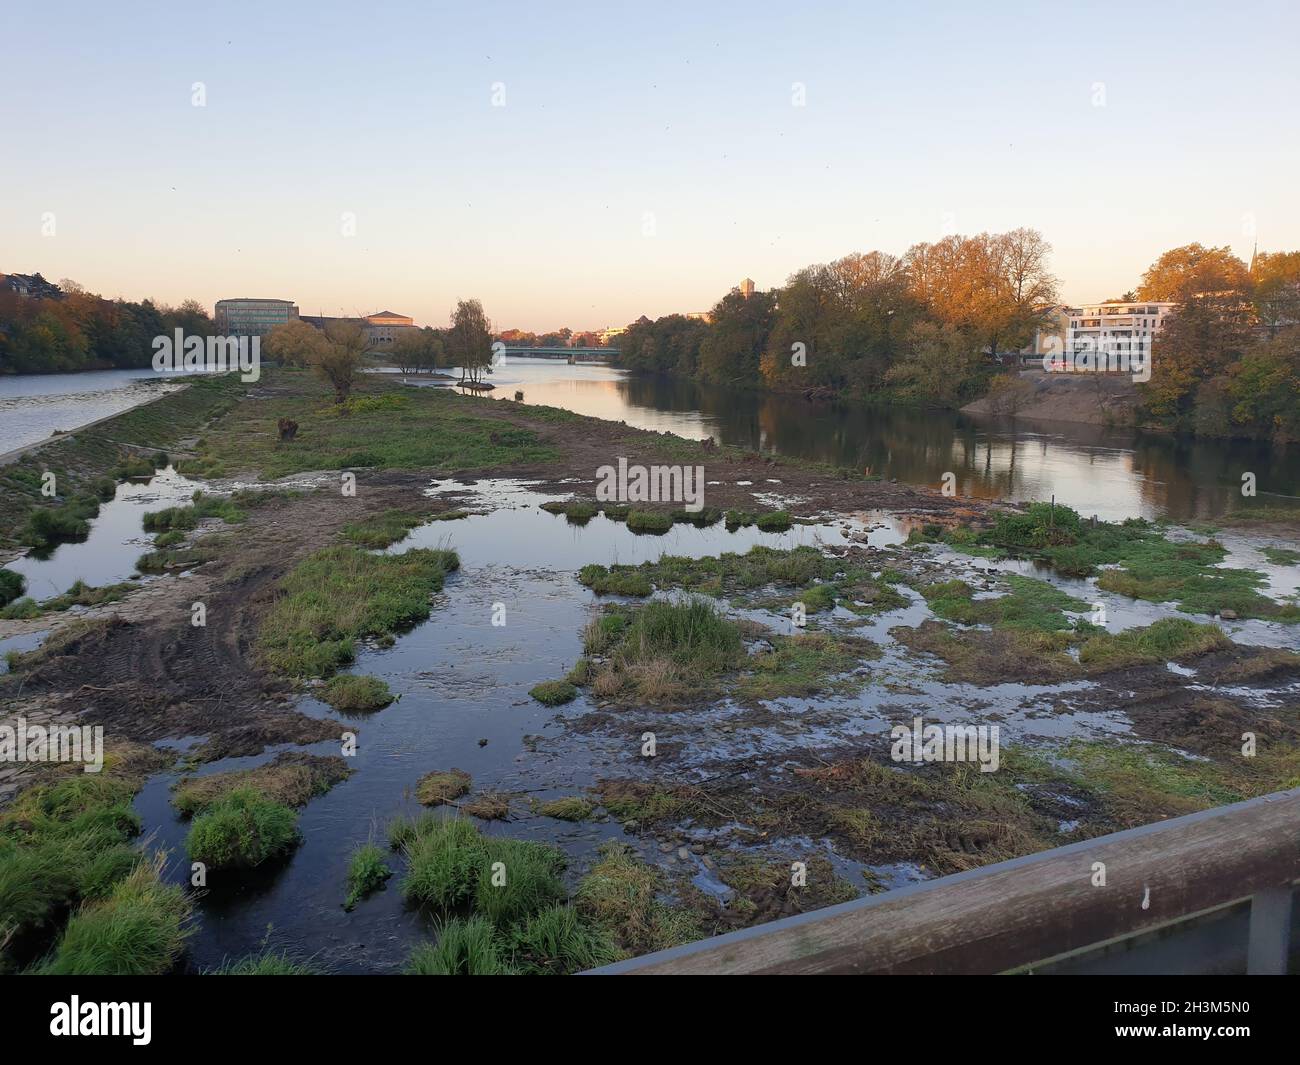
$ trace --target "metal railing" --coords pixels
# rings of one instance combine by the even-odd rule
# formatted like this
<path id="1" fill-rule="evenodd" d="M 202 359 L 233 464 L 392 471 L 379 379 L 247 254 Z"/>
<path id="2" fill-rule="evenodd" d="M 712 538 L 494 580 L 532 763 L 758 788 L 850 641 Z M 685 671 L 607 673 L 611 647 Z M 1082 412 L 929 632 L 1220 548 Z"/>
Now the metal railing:
<path id="1" fill-rule="evenodd" d="M 1080 972 L 1179 973 L 1214 972 L 1285 973 L 1292 961 L 1292 943 L 1300 947 L 1300 910 L 1293 903 L 1300 867 L 1300 788 L 1172 819 L 918 884 L 595 969 L 592 974 L 731 974 Z"/>

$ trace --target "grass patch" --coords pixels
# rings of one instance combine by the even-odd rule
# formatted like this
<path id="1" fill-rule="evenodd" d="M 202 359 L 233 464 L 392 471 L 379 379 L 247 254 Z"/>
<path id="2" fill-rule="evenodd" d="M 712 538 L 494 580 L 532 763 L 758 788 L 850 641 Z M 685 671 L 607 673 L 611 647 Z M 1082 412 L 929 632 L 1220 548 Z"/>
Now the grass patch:
<path id="1" fill-rule="evenodd" d="M 1004 578 L 1010 587 L 1010 593 L 997 598 L 973 599 L 973 589 L 963 581 L 955 580 L 929 586 L 921 590 L 931 609 L 938 617 L 968 625 L 979 624 L 1018 629 L 1026 629 L 1049 633 L 1071 628 L 1074 623 L 1062 612 L 1067 610 L 1081 612 L 1089 609 L 1089 605 L 1064 593 L 1049 583 L 1016 575 L 1008 575 Z"/>
<path id="2" fill-rule="evenodd" d="M 321 691 L 321 699 L 335 709 L 345 713 L 360 713 L 377 711 L 391 704 L 395 698 L 385 681 L 374 677 L 343 674 L 330 678 Z"/>
<path id="3" fill-rule="evenodd" d="M 197 527 L 200 522 L 206 519 L 219 519 L 229 524 L 241 523 L 247 519 L 247 514 L 228 497 L 209 495 L 196 490 L 192 504 L 146 513 L 143 517 L 143 527 L 146 532 L 188 531 Z"/>
<path id="4" fill-rule="evenodd" d="M 176 570 L 193 568 L 211 561 L 218 557 L 218 546 L 209 536 L 204 543 L 185 548 L 166 548 L 149 552 L 141 556 L 136 563 L 136 568 L 143 574 L 156 574 Z"/>
<path id="5" fill-rule="evenodd" d="M 649 578 L 637 567 L 616 565 L 608 568 L 602 565 L 590 564 L 579 570 L 578 581 L 598 595 L 620 595 L 634 597 L 648 597 L 653 591 Z"/>
<path id="6" fill-rule="evenodd" d="M 263 618 L 256 643 L 263 662 L 277 672 L 296 677 L 325 676 L 353 659 L 356 639 L 389 634 L 428 618 L 431 596 L 442 588 L 446 575 L 460 565 L 455 551 L 416 549 L 397 555 L 376 555 L 354 545 L 330 547 L 312 555 L 296 566 L 282 582 L 280 596 Z"/>
<path id="7" fill-rule="evenodd" d="M 613 962 L 621 955 L 609 935 L 601 928 L 585 920 L 573 907 L 556 905 L 532 915 L 514 929 L 511 938 L 515 968 L 523 974 L 554 975 L 570 974 Z"/>
<path id="8" fill-rule="evenodd" d="M 610 843 L 602 847 L 600 860 L 580 882 L 575 895 L 575 905 L 579 913 L 589 918 L 629 955 L 639 955 L 694 941 L 703 935 L 697 918 L 689 912 L 671 907 L 659 900 L 663 885 L 658 871 L 642 862 L 622 843 Z"/>
<path id="9" fill-rule="evenodd" d="M 563 705 L 576 699 L 577 691 L 574 685 L 567 680 L 553 680 L 540 683 L 532 688 L 529 693 L 531 697 L 547 706 Z"/>
<path id="10" fill-rule="evenodd" d="M 539 804 L 536 811 L 543 816 L 571 822 L 581 822 L 590 818 L 594 809 L 594 804 L 584 796 L 568 796 Z"/>
<path id="11" fill-rule="evenodd" d="M 101 587 L 92 587 L 79 579 L 62 595 L 37 603 L 29 598 L 19 599 L 0 611 L 0 619 L 33 618 L 48 612 L 63 612 L 75 607 L 94 607 L 118 601 L 126 597 L 136 586 L 129 581 Z"/>
<path id="12" fill-rule="evenodd" d="M 425 516 L 396 509 L 391 509 L 343 527 L 342 537 L 350 542 L 372 549 L 384 548 L 405 538 L 411 529 L 421 524 L 426 520 Z"/>
<path id="13" fill-rule="evenodd" d="M 764 700 L 829 692 L 844 693 L 858 689 L 866 682 L 866 677 L 848 677 L 840 676 L 858 668 L 864 659 L 878 658 L 881 652 L 876 645 L 864 639 L 834 635 L 823 632 L 810 632 L 796 636 L 772 638 L 773 649 L 752 656 L 749 661 L 753 671 L 741 678 L 737 693 L 744 698 Z"/>
<path id="14" fill-rule="evenodd" d="M 161 882 L 161 861 L 140 861 L 130 874 L 116 884 L 104 900 L 85 903 L 71 918 L 55 950 L 36 970 L 41 975 L 155 975 L 167 973 L 179 958 L 187 935 L 191 906 L 182 889 Z"/>
<path id="15" fill-rule="evenodd" d="M 486 976 L 515 974 L 494 926 L 482 917 L 454 918 L 438 923 L 434 930 L 436 943 L 420 945 L 413 951 L 404 970 L 405 975 L 453 976 L 457 975 Z"/>
<path id="16" fill-rule="evenodd" d="M 1097 673 L 1137 665 L 1163 663 L 1231 647 L 1233 642 L 1214 624 L 1198 624 L 1186 619 L 1168 617 L 1149 626 L 1131 629 L 1114 634 L 1104 632 L 1087 637 L 1080 648 L 1079 660 L 1090 672 Z"/>
<path id="17" fill-rule="evenodd" d="M 350 911 L 355 908 L 356 904 L 381 888 L 392 875 L 392 871 L 386 863 L 384 851 L 372 842 L 357 847 L 349 859 L 347 876 L 348 892 L 343 909 Z"/>
<path id="18" fill-rule="evenodd" d="M 793 519 L 787 510 L 777 510 L 759 514 L 755 522 L 756 526 L 762 531 L 775 532 L 786 531 L 793 525 Z"/>
<path id="19" fill-rule="evenodd" d="M 626 521 L 628 529 L 632 532 L 642 534 L 661 535 L 667 533 L 672 527 L 674 523 L 672 515 L 667 513 L 633 509 L 627 514 Z"/>
<path id="20" fill-rule="evenodd" d="M 471 789 L 471 775 L 456 768 L 446 771 L 436 771 L 423 775 L 417 784 L 416 797 L 421 804 L 427 806 L 446 804 L 465 794 Z"/>
<path id="21" fill-rule="evenodd" d="M 200 461 L 220 470 L 258 470 L 264 479 L 271 480 L 303 471 L 374 467 L 390 469 L 434 469 L 448 473 L 554 461 L 560 456 L 556 448 L 543 442 L 533 430 L 479 416 L 482 404 L 441 389 L 412 389 L 369 375 L 358 381 L 345 411 L 330 402 L 330 393 L 311 374 L 290 370 L 271 370 L 264 373 L 263 387 L 281 389 L 273 402 L 241 404 L 206 434 Z M 279 441 L 276 421 L 283 416 L 300 424 L 294 441 Z"/>
<path id="22" fill-rule="evenodd" d="M 204 862 L 210 869 L 251 868 L 281 856 L 294 848 L 301 840 L 297 827 L 297 815 L 290 807 L 266 797 L 252 787 L 238 787 L 209 805 L 194 820 L 186 841 L 187 852 L 192 860 Z"/>
<path id="23" fill-rule="evenodd" d="M 1273 564 L 1289 566 L 1300 564 L 1300 551 L 1276 547 L 1266 547 L 1262 549 L 1262 553 L 1267 560 Z"/>
<path id="24" fill-rule="evenodd" d="M 455 818 L 443 820 L 421 819 L 404 847 L 409 867 L 401 889 L 408 902 L 444 911 L 469 903 L 475 913 L 501 929 L 565 899 L 565 891 L 559 876 L 565 862 L 562 852 L 539 843 L 483 835 L 467 820 Z"/>
<path id="25" fill-rule="evenodd" d="M 227 962 L 218 968 L 205 971 L 205 975 L 302 976 L 319 975 L 318 971 L 307 963 L 299 960 L 285 952 L 277 951 L 269 951 L 255 955 L 251 955 L 234 962 Z"/>
<path id="26" fill-rule="evenodd" d="M 342 757 L 313 755 L 297 752 L 282 752 L 265 765 L 247 769 L 182 778 L 173 787 L 172 804 L 183 817 L 191 817 L 204 811 L 242 789 L 250 789 L 266 799 L 288 807 L 300 807 L 347 778 L 351 771 Z"/>

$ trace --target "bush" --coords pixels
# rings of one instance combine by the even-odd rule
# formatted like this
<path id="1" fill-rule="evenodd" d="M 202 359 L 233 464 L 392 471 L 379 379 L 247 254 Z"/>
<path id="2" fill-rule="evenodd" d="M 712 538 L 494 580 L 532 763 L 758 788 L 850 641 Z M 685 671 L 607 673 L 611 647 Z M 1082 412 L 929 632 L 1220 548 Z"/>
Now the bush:
<path id="1" fill-rule="evenodd" d="M 25 579 L 19 574 L 6 568 L 0 567 L 0 607 L 4 606 L 22 596 L 25 589 Z"/>
<path id="2" fill-rule="evenodd" d="M 241 787 L 210 806 L 195 818 L 186 842 L 187 851 L 192 860 L 204 862 L 210 869 L 255 867 L 290 850 L 300 842 L 296 814 L 290 807 L 267 799 L 254 789 Z"/>

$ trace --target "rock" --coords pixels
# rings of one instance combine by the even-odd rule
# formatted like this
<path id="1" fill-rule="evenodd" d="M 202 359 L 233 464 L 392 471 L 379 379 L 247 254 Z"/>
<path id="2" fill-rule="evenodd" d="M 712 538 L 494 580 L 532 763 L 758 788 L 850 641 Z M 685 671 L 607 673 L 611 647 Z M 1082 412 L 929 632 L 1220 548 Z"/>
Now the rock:
<path id="1" fill-rule="evenodd" d="M 1219 617 L 1223 620 L 1238 620 L 1238 614 L 1234 610 L 1228 609 L 1224 609 L 1219 612 Z"/>
<path id="2" fill-rule="evenodd" d="M 690 851 L 685 847 L 683 846 L 678 848 L 677 853 L 678 858 L 683 861 L 690 861 Z"/>
<path id="3" fill-rule="evenodd" d="M 482 747 L 486 746 L 489 742 L 487 738 L 480 738 L 478 741 L 478 746 Z"/>
<path id="4" fill-rule="evenodd" d="M 666 841 L 661 841 L 658 845 L 660 852 L 666 854 L 670 854 L 673 850 L 673 844 Z"/>

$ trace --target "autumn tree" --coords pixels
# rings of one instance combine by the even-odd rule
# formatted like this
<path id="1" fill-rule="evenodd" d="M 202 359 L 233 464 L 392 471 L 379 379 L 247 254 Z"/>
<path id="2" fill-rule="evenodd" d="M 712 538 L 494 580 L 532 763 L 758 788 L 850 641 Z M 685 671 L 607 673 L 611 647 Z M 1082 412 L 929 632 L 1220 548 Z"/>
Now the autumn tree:
<path id="1" fill-rule="evenodd" d="M 355 382 L 356 376 L 370 347 L 369 338 L 361 323 L 348 320 L 335 320 L 326 325 L 323 335 L 323 342 L 311 352 L 311 367 L 334 389 L 335 404 L 343 404 L 347 402 Z"/>
<path id="2" fill-rule="evenodd" d="M 480 384 L 484 375 L 492 373 L 492 328 L 479 299 L 458 301 L 447 336 L 447 350 L 452 363 L 462 369 L 462 381 L 467 379 L 472 384 Z"/>
<path id="3" fill-rule="evenodd" d="M 1281 328 L 1300 324 L 1300 252 L 1258 253 L 1252 264 L 1253 297 L 1256 315 L 1271 337 L 1276 335 Z"/>
<path id="4" fill-rule="evenodd" d="M 1139 300 L 1184 302 L 1192 298 L 1231 293 L 1245 293 L 1249 288 L 1249 278 L 1246 266 L 1228 247 L 1206 248 L 1197 242 L 1166 251 L 1143 275 L 1138 293 Z"/>
<path id="5" fill-rule="evenodd" d="M 263 337 L 261 345 L 263 351 L 271 358 L 287 366 L 305 367 L 313 364 L 316 354 L 326 340 L 321 331 L 301 319 L 293 319 L 274 327 Z"/>

